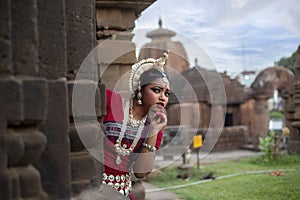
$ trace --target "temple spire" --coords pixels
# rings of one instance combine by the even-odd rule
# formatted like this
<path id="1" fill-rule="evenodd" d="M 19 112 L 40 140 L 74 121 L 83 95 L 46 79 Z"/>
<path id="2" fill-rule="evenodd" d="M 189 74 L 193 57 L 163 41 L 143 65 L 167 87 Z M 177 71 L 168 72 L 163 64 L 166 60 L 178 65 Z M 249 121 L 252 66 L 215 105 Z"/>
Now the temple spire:
<path id="1" fill-rule="evenodd" d="M 162 21 L 160 17 L 158 23 L 159 24 L 159 28 L 162 28 Z"/>

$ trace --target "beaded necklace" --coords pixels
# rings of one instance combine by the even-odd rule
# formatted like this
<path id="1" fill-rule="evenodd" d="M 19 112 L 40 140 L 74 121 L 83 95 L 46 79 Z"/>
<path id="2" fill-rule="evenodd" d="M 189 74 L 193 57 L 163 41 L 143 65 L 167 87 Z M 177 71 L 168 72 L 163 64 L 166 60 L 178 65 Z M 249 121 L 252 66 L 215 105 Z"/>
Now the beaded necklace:
<path id="1" fill-rule="evenodd" d="M 132 114 L 133 110 L 132 106 L 133 104 L 133 98 L 131 98 L 130 105 L 129 116 L 129 120 L 132 127 L 139 127 L 142 123 L 143 125 L 143 119 L 141 120 L 136 120 L 133 116 L 133 112 Z"/>
<path id="2" fill-rule="evenodd" d="M 141 120 L 139 122 L 139 126 L 136 137 L 135 137 L 133 142 L 130 147 L 130 148 L 127 149 L 127 145 L 125 144 L 121 145 L 121 143 L 125 134 L 126 129 L 128 120 L 128 116 L 130 115 L 129 111 L 131 107 L 131 102 L 129 99 L 126 103 L 124 113 L 124 117 L 122 125 L 121 131 L 118 138 L 115 143 L 114 148 L 116 152 L 117 156 L 116 157 L 116 164 L 118 164 L 118 166 L 121 162 L 121 157 L 119 156 L 129 156 L 130 154 L 134 149 L 142 134 L 143 128 L 144 130 L 144 125 L 146 120 L 146 116 Z"/>

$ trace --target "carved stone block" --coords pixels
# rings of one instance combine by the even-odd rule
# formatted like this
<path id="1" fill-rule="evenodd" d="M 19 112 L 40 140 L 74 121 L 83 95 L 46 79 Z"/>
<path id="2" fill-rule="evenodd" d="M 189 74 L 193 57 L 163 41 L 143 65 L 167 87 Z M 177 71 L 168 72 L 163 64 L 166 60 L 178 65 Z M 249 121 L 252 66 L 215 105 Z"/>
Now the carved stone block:
<path id="1" fill-rule="evenodd" d="M 67 87 L 65 79 L 58 79 L 54 80 L 49 80 L 48 83 L 48 105 L 47 103 L 48 110 L 46 119 L 44 123 L 39 126 L 39 130 L 46 136 L 48 142 L 45 150 L 43 154 L 39 160 L 36 164 L 36 166 L 40 172 L 43 182 L 43 187 L 48 194 L 51 199 L 66 199 L 70 198 L 70 165 L 69 154 L 70 148 L 69 143 L 68 132 L 69 120 L 68 115 L 67 92 Z"/>
<path id="2" fill-rule="evenodd" d="M 70 81 L 68 82 L 69 106 L 69 111 L 70 117 L 76 117 L 78 120 L 79 118 L 86 119 L 97 119 L 97 116 L 100 116 L 101 111 L 100 110 L 100 103 L 98 102 L 100 98 L 100 92 L 98 87 L 98 83 L 93 81 L 87 80 L 81 80 L 74 82 L 75 81 Z"/>
<path id="3" fill-rule="evenodd" d="M 46 80 L 43 78 L 24 78 L 23 80 L 22 78 L 23 85 L 23 89 L 24 117 L 25 123 L 36 123 L 45 120 L 47 111 L 48 86 Z"/>
<path id="4" fill-rule="evenodd" d="M 83 1 L 79 0 L 68 0 L 66 1 L 67 27 L 67 43 L 68 71 L 76 70 L 77 71 L 79 67 L 85 58 L 89 53 L 96 45 L 96 36 L 95 32 L 96 32 L 94 16 L 95 18 L 95 4 L 94 0 Z"/>
<path id="5" fill-rule="evenodd" d="M 38 9 L 36 0 L 29 0 L 27 1 L 12 1 L 12 47 L 12 55 L 14 72 L 19 75 L 36 75 L 38 71 L 38 44 L 37 17 L 37 13 Z"/>
<path id="6" fill-rule="evenodd" d="M 1 79 L 0 80 L 0 92 L 2 95 L 0 99 L 0 104 L 6 106 L 4 110 L 2 110 L 3 113 L 7 120 L 9 124 L 19 124 L 24 118 L 23 101 L 23 97 L 22 82 L 14 77 L 9 77 Z"/>
<path id="7" fill-rule="evenodd" d="M 35 168 L 30 165 L 26 167 L 21 167 L 17 169 L 18 175 L 19 173 L 20 182 L 21 196 L 26 199 L 27 198 L 34 198 L 42 200 L 46 199 L 46 194 L 43 192 L 41 184 L 41 178 L 39 173 Z"/>
<path id="8" fill-rule="evenodd" d="M 44 77 L 51 78 L 55 78 L 62 77 L 66 76 L 67 66 L 67 54 L 66 47 L 67 49 L 66 38 L 66 20 L 65 1 L 57 0 L 52 0 L 50 1 L 38 1 L 38 5 L 39 9 L 38 14 L 38 20 L 39 42 L 39 74 Z"/>
<path id="9" fill-rule="evenodd" d="M 0 62 L 0 73 L 10 73 L 12 72 L 11 61 L 11 13 L 11 1 L 9 0 L 3 0 L 2 2 L 1 0 L 0 13 Z"/>

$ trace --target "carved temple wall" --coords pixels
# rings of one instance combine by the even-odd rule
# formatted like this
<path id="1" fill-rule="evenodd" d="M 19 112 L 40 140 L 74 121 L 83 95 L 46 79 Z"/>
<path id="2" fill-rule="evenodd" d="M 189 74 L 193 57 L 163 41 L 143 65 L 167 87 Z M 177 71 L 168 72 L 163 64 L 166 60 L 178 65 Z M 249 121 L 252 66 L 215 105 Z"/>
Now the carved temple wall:
<path id="1" fill-rule="evenodd" d="M 108 36 L 126 30 L 132 30 L 134 26 L 134 21 L 144 9 L 148 7 L 154 1 L 97 1 L 63 0 L 41 1 L 34 0 L 24 1 L 2 0 L 0 8 L 0 23 L 1 27 L 0 36 L 0 184 L 0 199 L 6 200 L 15 199 L 68 199 L 85 188 L 97 185 L 97 173 L 101 173 L 102 168 L 100 163 L 87 151 L 78 136 L 77 131 L 90 132 L 98 132 L 99 126 L 88 126 L 92 123 L 98 123 L 105 112 L 104 104 L 105 100 L 105 86 L 99 81 L 89 82 L 83 79 L 78 81 L 78 85 L 83 89 L 94 87 L 95 91 L 95 101 L 96 118 L 85 114 L 83 121 L 75 128 L 74 115 L 72 108 L 72 94 L 74 87 L 75 79 L 81 64 L 89 53 L 104 36 Z M 133 47 L 130 36 L 121 37 L 112 42 L 115 48 L 127 46 Z M 124 56 L 116 65 L 130 65 L 135 59 Z M 100 81 L 100 72 L 96 72 Z"/>

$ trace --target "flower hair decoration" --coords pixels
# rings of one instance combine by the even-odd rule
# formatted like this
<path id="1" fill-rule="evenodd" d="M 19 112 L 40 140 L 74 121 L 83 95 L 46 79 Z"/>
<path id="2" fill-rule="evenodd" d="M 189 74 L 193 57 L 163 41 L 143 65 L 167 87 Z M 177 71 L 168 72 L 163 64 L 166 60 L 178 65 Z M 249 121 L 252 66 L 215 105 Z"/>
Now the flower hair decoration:
<path id="1" fill-rule="evenodd" d="M 132 69 L 131 74 L 129 80 L 129 89 L 133 95 L 138 88 L 141 75 L 145 72 L 151 69 L 156 69 L 160 71 L 165 76 L 164 66 L 168 57 L 168 53 L 164 53 L 163 56 L 157 59 L 151 58 L 144 59 L 132 65 Z"/>

